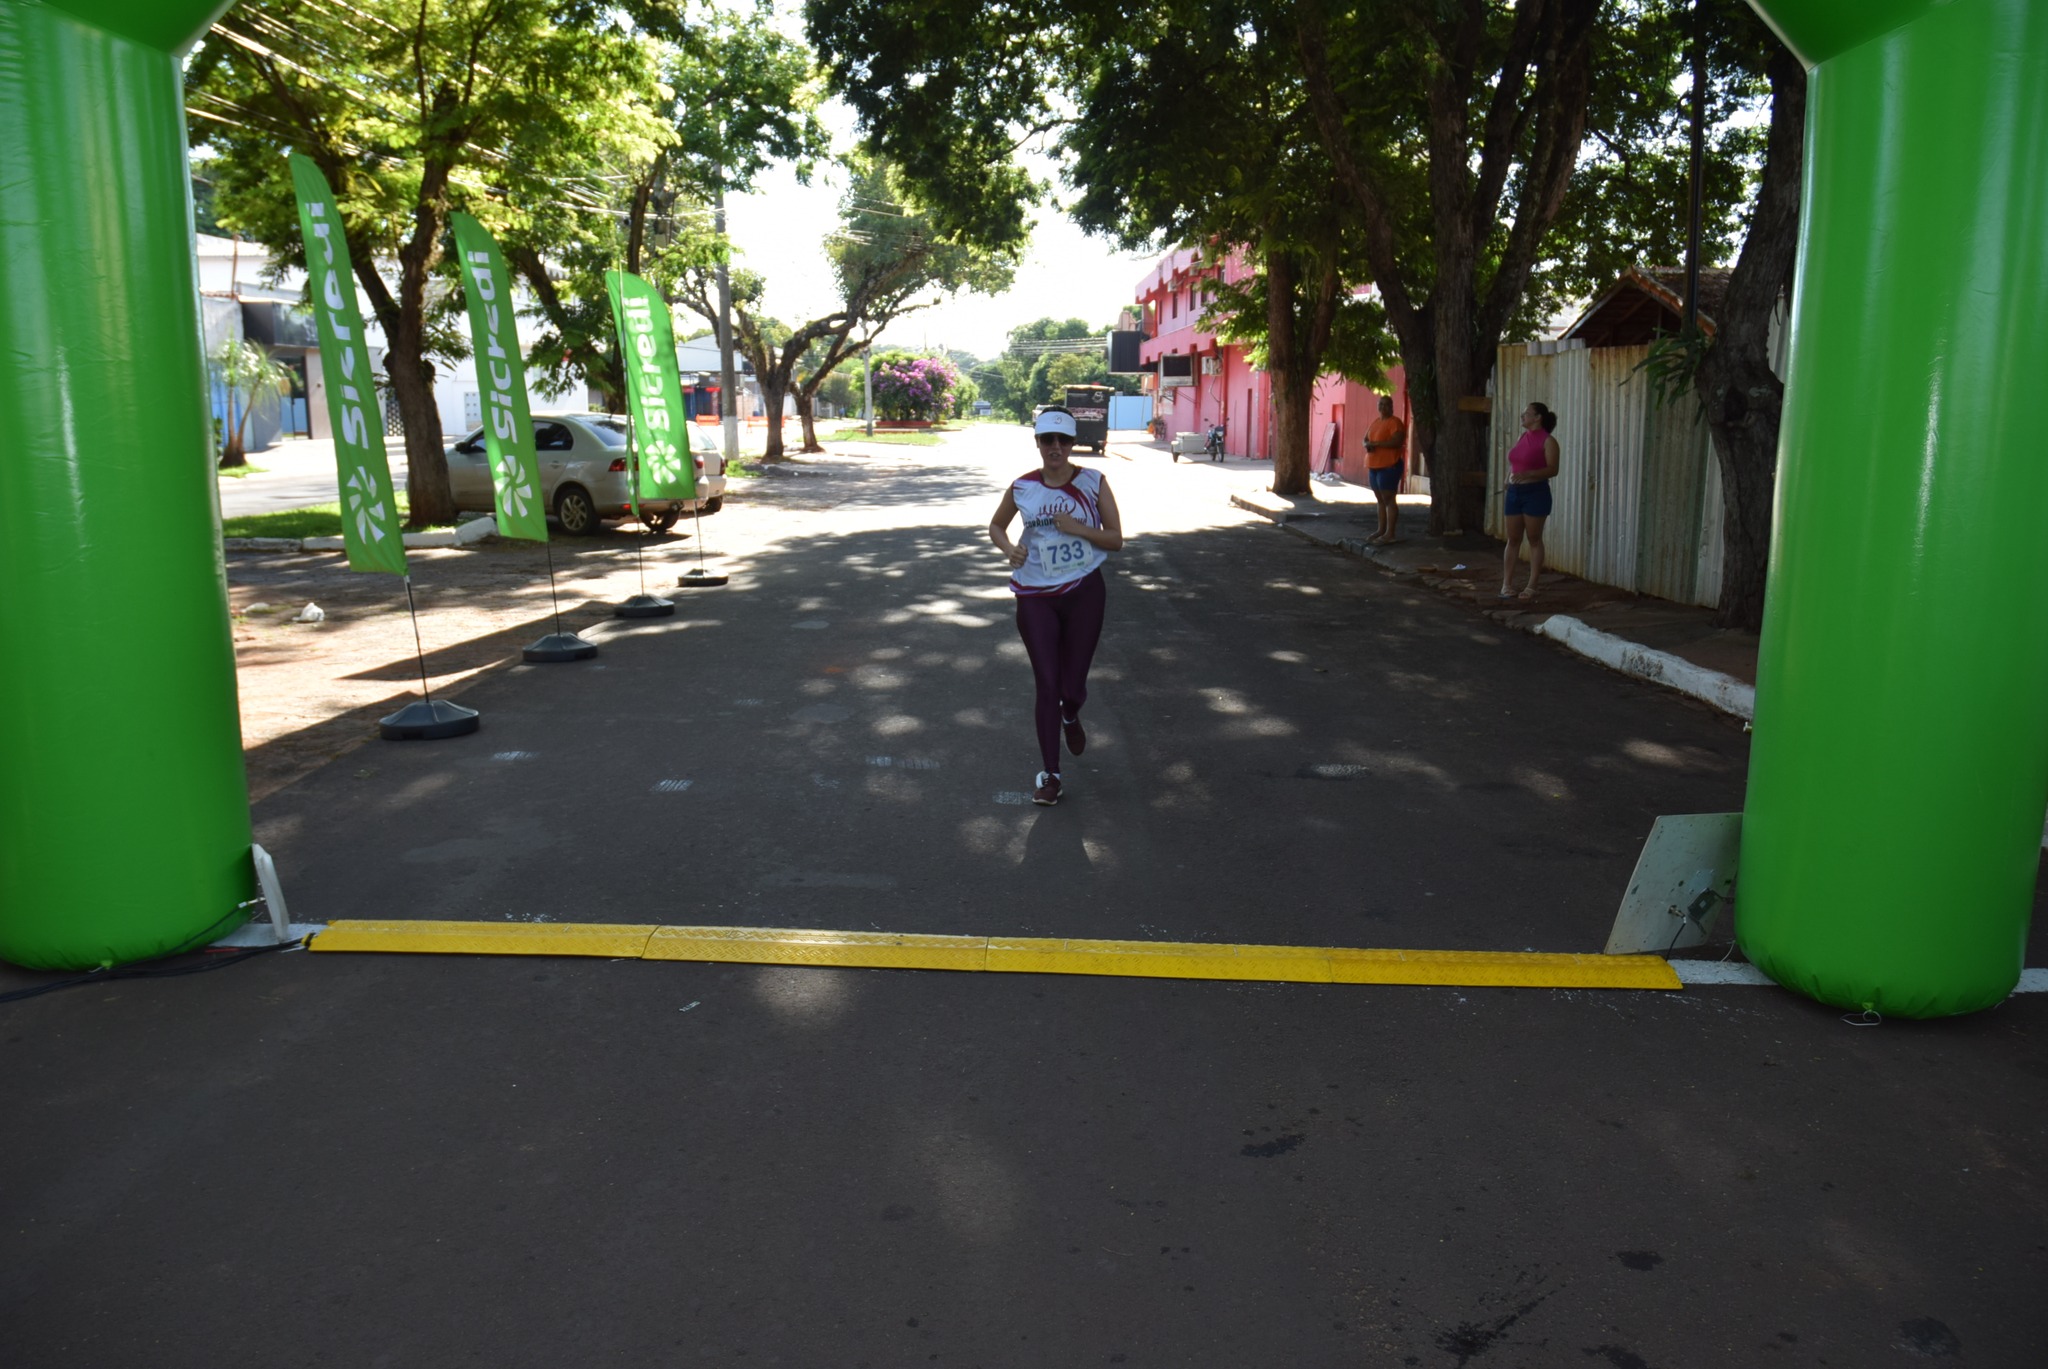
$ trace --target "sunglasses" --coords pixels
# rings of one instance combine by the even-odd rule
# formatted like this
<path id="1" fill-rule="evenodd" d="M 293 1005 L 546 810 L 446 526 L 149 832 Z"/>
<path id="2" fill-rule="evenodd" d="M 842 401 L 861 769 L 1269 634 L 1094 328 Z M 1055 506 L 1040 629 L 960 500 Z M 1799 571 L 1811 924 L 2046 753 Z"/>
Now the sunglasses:
<path id="1" fill-rule="evenodd" d="M 1042 433 L 1037 435 L 1036 440 L 1041 444 L 1052 442 L 1071 444 L 1076 440 L 1073 435 L 1053 433 Z"/>

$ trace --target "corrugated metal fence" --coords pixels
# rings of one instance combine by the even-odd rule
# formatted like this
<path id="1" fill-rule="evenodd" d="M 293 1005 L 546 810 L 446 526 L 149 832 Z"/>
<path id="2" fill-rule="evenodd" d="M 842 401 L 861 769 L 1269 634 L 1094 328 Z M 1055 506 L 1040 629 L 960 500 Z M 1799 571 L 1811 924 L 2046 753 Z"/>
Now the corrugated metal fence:
<path id="1" fill-rule="evenodd" d="M 1544 531 L 1549 565 L 1582 578 L 1680 602 L 1714 606 L 1720 594 L 1722 505 L 1718 467 L 1711 450 L 1709 433 L 1690 395 L 1669 406 L 1659 405 L 1648 375 L 1634 370 L 1648 354 L 1649 346 L 1541 351 L 1556 344 L 1510 344 L 1499 349 L 1495 371 L 1489 454 L 1488 532 L 1501 533 L 1501 496 L 1507 480 L 1507 453 L 1521 435 L 1520 415 L 1530 401 L 1542 401 L 1559 415 L 1560 475 L 1553 483 L 1554 509 Z"/>

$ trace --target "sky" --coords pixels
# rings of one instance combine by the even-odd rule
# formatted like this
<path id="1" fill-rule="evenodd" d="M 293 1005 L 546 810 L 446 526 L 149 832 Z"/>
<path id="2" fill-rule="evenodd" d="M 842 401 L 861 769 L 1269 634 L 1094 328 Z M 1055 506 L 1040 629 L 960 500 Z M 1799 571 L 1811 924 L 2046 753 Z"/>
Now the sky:
<path id="1" fill-rule="evenodd" d="M 1010 329 L 1043 317 L 1081 317 L 1092 325 L 1108 327 L 1120 309 L 1134 302 L 1138 285 L 1159 255 L 1118 255 L 1106 241 L 1088 236 L 1057 207 L 1041 208 L 1029 251 L 1009 291 L 994 297 L 962 293 L 933 308 L 913 312 L 890 329 L 885 340 L 896 346 L 957 349 L 987 360 L 1003 352 Z M 789 324 L 828 314 L 838 303 L 836 286 L 822 248 L 822 236 L 835 226 L 843 183 L 833 167 L 821 167 L 809 186 L 798 185 L 791 167 L 775 167 L 761 177 L 753 194 L 728 198 L 728 229 L 740 262 L 765 277 L 767 312 Z M 854 143 L 854 120 L 850 110 L 835 99 L 820 111 L 841 152 Z M 1043 161 L 1029 167 L 1033 174 L 1051 180 L 1053 164 Z"/>

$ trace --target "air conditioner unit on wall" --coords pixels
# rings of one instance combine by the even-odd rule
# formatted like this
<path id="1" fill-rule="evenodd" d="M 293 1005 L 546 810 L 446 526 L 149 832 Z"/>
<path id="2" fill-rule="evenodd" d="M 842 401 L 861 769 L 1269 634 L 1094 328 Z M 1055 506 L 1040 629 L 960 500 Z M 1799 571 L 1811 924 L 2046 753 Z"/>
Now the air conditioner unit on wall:
<path id="1" fill-rule="evenodd" d="M 1201 373 L 1205 376 L 1220 376 L 1222 372 L 1221 358 L 1214 356 L 1201 358 Z"/>

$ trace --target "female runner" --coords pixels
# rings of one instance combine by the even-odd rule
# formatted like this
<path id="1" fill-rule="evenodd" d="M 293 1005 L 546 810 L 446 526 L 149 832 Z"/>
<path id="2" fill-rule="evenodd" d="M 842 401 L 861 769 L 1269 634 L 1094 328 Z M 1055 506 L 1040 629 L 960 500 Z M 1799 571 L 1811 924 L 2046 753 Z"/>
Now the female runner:
<path id="1" fill-rule="evenodd" d="M 1012 568 L 1011 589 L 1016 596 L 1018 629 L 1032 664 L 1036 689 L 1035 722 L 1044 768 L 1037 775 L 1032 801 L 1045 807 L 1056 804 L 1063 793 L 1058 751 L 1063 732 L 1068 750 L 1078 757 L 1087 742 L 1078 715 L 1086 700 L 1087 677 L 1103 624 L 1106 593 L 1101 568 L 1109 552 L 1121 549 L 1124 540 L 1115 499 L 1100 471 L 1074 466 L 1070 460 L 1077 429 L 1072 411 L 1055 405 L 1039 412 L 1034 427 L 1042 468 L 1017 478 L 1006 492 L 989 526 L 990 541 L 1005 553 Z M 1020 513 L 1024 521 L 1021 539 L 1012 543 L 1007 527 Z"/>

